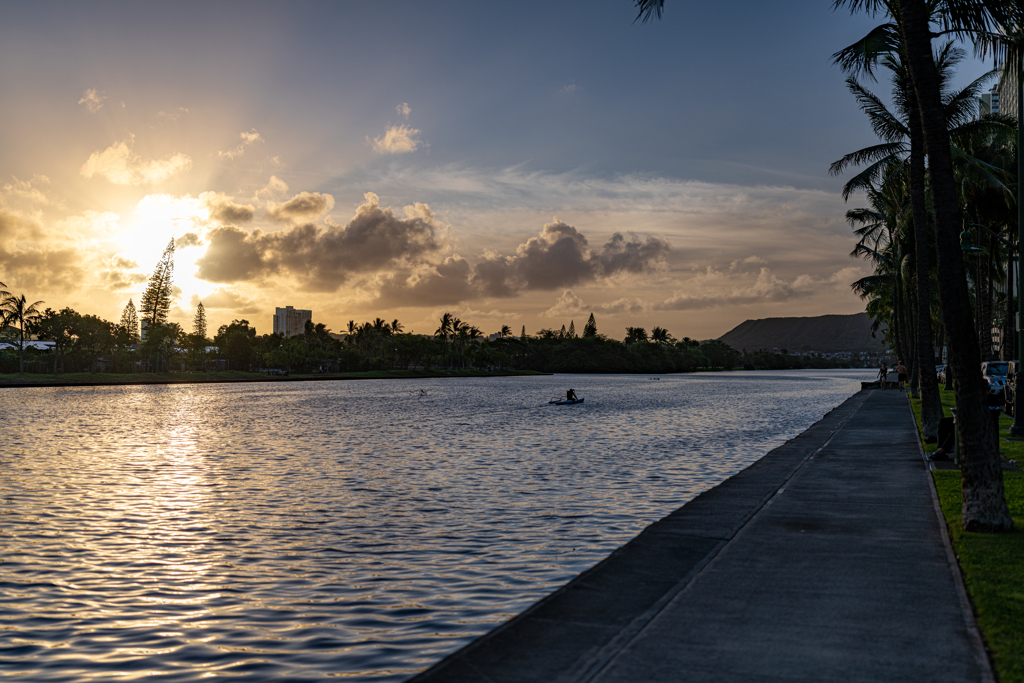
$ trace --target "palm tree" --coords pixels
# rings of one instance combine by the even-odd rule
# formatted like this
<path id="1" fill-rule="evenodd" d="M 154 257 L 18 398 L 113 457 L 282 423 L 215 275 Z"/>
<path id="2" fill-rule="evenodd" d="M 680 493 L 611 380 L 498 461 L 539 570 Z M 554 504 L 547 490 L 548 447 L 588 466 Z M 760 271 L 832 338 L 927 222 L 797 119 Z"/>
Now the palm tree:
<path id="1" fill-rule="evenodd" d="M 394 319 L 390 325 L 392 335 L 393 334 L 398 334 L 402 332 L 404 328 L 402 324 L 400 323 L 398 319 Z"/>
<path id="2" fill-rule="evenodd" d="M 451 313 L 445 312 L 441 317 L 439 321 L 439 326 L 435 332 L 435 336 L 439 337 L 442 340 L 446 354 L 451 358 L 451 354 L 448 343 L 449 336 L 453 334 L 453 327 L 458 318 L 454 318 Z"/>
<path id="3" fill-rule="evenodd" d="M 645 328 L 641 327 L 626 327 L 627 335 L 624 341 L 625 344 L 631 344 L 639 342 L 644 342 L 648 341 L 648 334 Z"/>
<path id="4" fill-rule="evenodd" d="M 42 313 L 37 307 L 45 302 L 39 301 L 29 304 L 24 294 L 18 296 L 5 292 L 6 296 L 0 304 L 0 317 L 4 326 L 12 322 L 17 323 L 19 330 L 19 372 L 24 374 L 24 346 L 26 326 L 42 317 Z"/>
<path id="5" fill-rule="evenodd" d="M 897 21 L 898 34 L 912 85 L 928 164 L 935 243 L 938 261 L 937 279 L 949 349 L 949 363 L 957 380 L 955 387 L 958 418 L 958 447 L 960 451 L 963 488 L 962 526 L 967 530 L 1006 530 L 1013 527 L 1005 497 L 1000 461 L 992 421 L 987 418 L 987 393 L 980 375 L 981 349 L 972 325 L 964 324 L 973 317 L 967 283 L 967 273 L 958 238 L 959 207 L 950 137 L 943 104 L 941 75 L 932 53 L 933 22 L 937 23 L 941 32 L 963 39 L 991 34 L 992 25 L 1020 26 L 1018 7 L 1003 0 L 836 0 L 834 7 L 849 6 L 853 11 L 886 12 Z"/>
<path id="6" fill-rule="evenodd" d="M 911 358 L 921 390 L 922 432 L 927 442 L 935 440 L 942 411 L 937 382 L 932 371 L 921 371 L 934 365 L 930 308 L 930 265 L 923 142 L 916 107 L 916 99 L 902 53 L 895 48 L 880 61 L 892 73 L 894 113 L 890 111 L 879 98 L 865 88 L 851 75 L 846 84 L 868 116 L 882 143 L 846 155 L 830 167 L 829 174 L 838 175 L 850 166 L 868 165 L 844 185 L 843 196 L 847 200 L 856 190 L 868 190 L 897 163 L 899 172 L 909 174 L 910 202 L 914 219 L 909 226 L 914 238 L 912 244 L 916 277 L 908 278 L 915 286 L 913 337 L 916 341 L 910 354 L 901 348 L 899 355 Z M 986 74 L 958 92 L 946 91 L 955 67 L 965 54 L 948 41 L 935 57 L 943 84 L 943 95 L 947 124 L 954 140 L 968 139 L 979 130 L 989 135 L 1006 123 L 995 117 L 975 119 L 977 97 L 984 83 L 993 74 Z M 958 146 L 953 149 L 960 167 L 973 163 L 985 167 Z M 849 48 L 833 56 L 841 64 Z"/>
<path id="7" fill-rule="evenodd" d="M 674 340 L 668 331 L 668 330 L 659 326 L 652 328 L 650 337 L 652 341 L 665 344 L 672 343 Z"/>
<path id="8" fill-rule="evenodd" d="M 507 325 L 502 325 L 499 334 L 499 338 L 503 339 L 512 336 L 511 328 Z"/>

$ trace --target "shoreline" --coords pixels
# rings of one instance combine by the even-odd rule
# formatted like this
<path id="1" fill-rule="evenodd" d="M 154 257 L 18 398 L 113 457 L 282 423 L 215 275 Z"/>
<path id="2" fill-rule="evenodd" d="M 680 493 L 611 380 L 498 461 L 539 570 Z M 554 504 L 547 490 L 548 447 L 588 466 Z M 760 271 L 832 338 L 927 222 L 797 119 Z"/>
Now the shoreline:
<path id="1" fill-rule="evenodd" d="M 258 373 L 227 372 L 205 373 L 145 373 L 131 374 L 109 373 L 69 373 L 65 375 L 23 375 L 11 378 L 0 376 L 0 389 L 15 388 L 77 387 L 243 383 L 332 381 L 390 379 L 419 379 L 497 377 L 545 376 L 553 374 L 533 371 L 518 371 L 510 370 L 497 372 L 452 370 L 448 371 L 372 371 L 281 376 Z"/>
<path id="2" fill-rule="evenodd" d="M 749 680 L 781 677 L 843 682 L 856 670 L 864 680 L 992 681 L 990 662 L 979 639 L 970 637 L 977 625 L 958 597 L 959 570 L 941 542 L 941 517 L 934 507 L 929 473 L 919 453 L 913 417 L 895 393 L 860 390 L 792 439 L 653 524 L 604 559 L 515 616 L 469 642 L 410 679 L 410 683 L 563 680 L 622 683 L 640 680 L 675 680 L 683 671 L 703 680 Z"/>

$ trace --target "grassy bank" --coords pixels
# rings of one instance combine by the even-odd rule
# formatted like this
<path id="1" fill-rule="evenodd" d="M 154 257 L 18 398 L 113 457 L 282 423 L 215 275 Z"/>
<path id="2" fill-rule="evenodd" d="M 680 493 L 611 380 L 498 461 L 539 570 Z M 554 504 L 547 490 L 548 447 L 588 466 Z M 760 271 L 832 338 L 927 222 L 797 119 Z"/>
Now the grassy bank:
<path id="1" fill-rule="evenodd" d="M 1006 495 L 1015 524 L 1014 532 L 994 534 L 964 532 L 961 527 L 961 484 L 959 470 L 937 470 L 932 473 L 954 551 L 957 556 L 968 592 L 973 603 L 984 639 L 990 651 L 998 679 L 1003 683 L 1024 683 L 1024 473 L 1017 471 L 1004 471 Z M 1001 440 L 1001 450 L 1006 457 L 1024 463 L 1024 442 Z M 953 392 L 941 390 L 944 412 L 948 417 L 953 404 Z M 1001 418 L 1001 436 L 1005 437 L 1012 420 L 1004 414 Z M 911 401 L 920 429 L 920 409 L 918 400 Z M 935 451 L 935 444 L 924 445 L 927 452 Z"/>
<path id="2" fill-rule="evenodd" d="M 243 382 L 277 382 L 424 378 L 479 377 L 540 375 L 545 373 L 511 370 L 492 372 L 477 370 L 383 370 L 376 371 L 280 376 L 273 376 L 262 373 L 228 371 L 187 373 L 93 373 L 39 374 L 0 374 L 0 387 L 79 386 L 132 385 L 141 384 L 187 384 Z"/>

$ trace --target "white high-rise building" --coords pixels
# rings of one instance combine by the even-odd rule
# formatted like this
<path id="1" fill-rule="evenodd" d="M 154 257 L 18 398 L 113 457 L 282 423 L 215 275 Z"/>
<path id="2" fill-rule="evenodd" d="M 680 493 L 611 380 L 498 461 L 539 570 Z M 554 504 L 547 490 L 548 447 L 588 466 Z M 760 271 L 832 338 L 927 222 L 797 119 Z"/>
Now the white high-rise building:
<path id="1" fill-rule="evenodd" d="M 286 338 L 303 334 L 305 329 L 305 323 L 312 320 L 312 310 L 296 309 L 291 306 L 287 306 L 284 308 L 276 307 L 276 312 L 273 318 L 273 332 L 276 334 L 281 334 Z"/>

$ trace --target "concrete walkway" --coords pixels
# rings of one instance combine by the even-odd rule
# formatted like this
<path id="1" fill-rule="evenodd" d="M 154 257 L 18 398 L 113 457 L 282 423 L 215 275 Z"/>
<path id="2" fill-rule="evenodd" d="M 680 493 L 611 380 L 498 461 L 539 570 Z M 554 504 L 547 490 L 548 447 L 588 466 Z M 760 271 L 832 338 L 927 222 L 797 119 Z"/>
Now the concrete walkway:
<path id="1" fill-rule="evenodd" d="M 447 681 L 499 683 L 515 681 L 629 683 L 648 681 L 843 681 L 985 682 L 994 680 L 948 546 L 906 396 L 902 392 L 861 391 L 795 439 L 650 527 L 601 563 L 527 610 L 414 678 L 418 683 Z"/>

